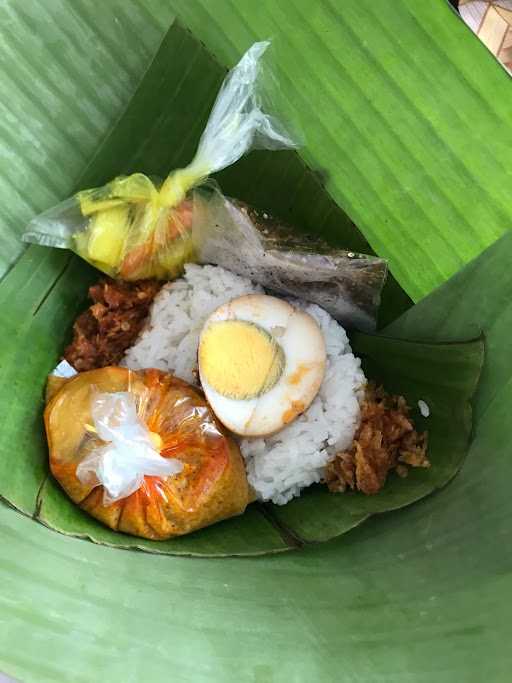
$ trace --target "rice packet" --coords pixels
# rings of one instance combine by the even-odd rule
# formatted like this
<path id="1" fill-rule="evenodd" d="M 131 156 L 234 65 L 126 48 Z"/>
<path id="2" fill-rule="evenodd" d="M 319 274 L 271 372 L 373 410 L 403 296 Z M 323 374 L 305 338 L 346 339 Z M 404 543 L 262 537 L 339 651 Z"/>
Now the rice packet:
<path id="1" fill-rule="evenodd" d="M 297 143 L 276 118 L 263 111 L 258 85 L 261 68 L 260 59 L 270 43 L 265 41 L 253 44 L 224 80 L 199 143 L 195 157 L 187 167 L 174 170 L 161 184 L 141 173 L 116 178 L 102 187 L 82 191 L 33 219 L 22 237 L 24 241 L 52 247 L 68 248 L 111 277 L 132 280 L 155 278 L 164 280 L 176 277 L 186 262 L 194 260 L 194 247 L 191 234 L 194 197 L 193 189 L 205 182 L 210 175 L 234 163 L 252 149 L 287 149 L 297 147 Z"/>

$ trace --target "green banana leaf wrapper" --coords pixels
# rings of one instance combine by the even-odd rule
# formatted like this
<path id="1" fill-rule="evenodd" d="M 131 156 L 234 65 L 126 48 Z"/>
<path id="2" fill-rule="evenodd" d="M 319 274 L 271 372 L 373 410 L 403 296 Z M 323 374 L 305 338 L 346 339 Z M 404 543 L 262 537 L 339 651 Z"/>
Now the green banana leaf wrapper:
<path id="1" fill-rule="evenodd" d="M 149 174 L 133 173 L 119 177 L 97 189 L 85 190 L 33 220 L 24 238 L 55 246 L 70 246 L 88 262 L 113 275 L 133 279 L 152 276 L 167 278 L 178 276 L 186 259 L 218 264 L 251 278 L 279 294 L 300 296 L 321 305 L 346 325 L 371 330 L 374 326 L 379 299 L 386 272 L 385 260 L 366 256 L 327 244 L 317 236 L 308 239 L 265 212 L 252 209 L 249 204 L 225 197 L 215 186 L 203 184 L 209 173 L 237 158 L 264 137 L 265 147 L 290 147 L 295 144 L 276 120 L 263 113 L 254 87 L 259 71 L 258 61 L 267 44 L 256 43 L 226 78 L 211 112 L 192 163 L 170 174 L 162 184 Z M 392 475 L 381 495 L 368 497 L 358 494 L 330 494 L 324 487 L 314 488 L 284 507 L 254 505 L 242 516 L 182 538 L 159 542 L 123 536 L 104 528 L 75 507 L 47 473 L 47 454 L 43 443 L 36 453 L 28 451 L 13 471 L 11 461 L 5 460 L 5 498 L 52 528 L 113 546 L 136 548 L 164 554 L 231 555 L 257 554 L 295 547 L 340 536 L 372 515 L 406 506 L 449 482 L 463 464 L 471 430 L 471 403 L 483 361 L 483 341 L 477 337 L 454 344 L 411 343 L 358 333 L 352 337 L 353 351 L 362 358 L 367 377 L 406 397 L 419 428 L 430 432 L 429 457 L 434 465 L 428 470 L 412 472 L 406 480 Z M 72 259 L 35 319 L 51 326 L 55 359 L 61 354 L 73 319 L 68 308 L 61 317 L 44 322 L 45 304 L 58 303 L 64 292 L 69 297 L 86 296 L 82 278 L 77 278 L 79 260 Z M 17 491 L 16 482 L 30 468 L 33 486 Z M 427 402 L 432 412 L 427 422 L 416 407 L 420 399 Z M 41 368 L 41 383 L 54 365 L 45 364 Z M 32 405 L 41 404 L 42 394 L 33 394 Z M 140 259 L 130 257 L 141 248 Z M 24 273 L 18 268 L 15 275 L 22 279 Z M 132 115 L 130 109 L 124 115 L 129 120 Z M 127 239 L 133 230 L 137 238 Z"/>
<path id="2" fill-rule="evenodd" d="M 59 2 L 29 8 L 10 1 L 2 11 L 7 29 L 4 53 L 7 115 L 15 115 L 17 136 L 7 126 L 0 137 L 16 153 L 4 186 L 0 260 L 0 393 L 2 400 L 0 482 L 0 573 L 2 618 L 0 669 L 22 681 L 169 680 L 240 682 L 361 680 L 453 683 L 509 682 L 512 659 L 507 637 L 510 630 L 510 416 L 511 206 L 505 178 L 511 152 L 509 77 L 445 2 L 351 0 L 340 4 L 262 1 L 107 3 L 98 10 L 93 3 L 77 0 L 72 6 Z M 385 299 L 383 314 L 394 322 L 377 337 L 353 335 L 352 344 L 370 372 L 410 400 L 427 399 L 432 416 L 419 425 L 433 434 L 431 474 L 439 477 L 428 485 L 411 479 L 382 497 L 321 496 L 314 490 L 275 517 L 275 510 L 250 506 L 240 527 L 231 520 L 167 546 L 143 545 L 128 536 L 112 535 L 76 510 L 48 476 L 41 416 L 46 375 L 55 365 L 97 272 L 67 251 L 30 246 L 23 255 L 19 236 L 30 217 L 81 187 L 101 187 L 117 174 L 141 172 L 151 179 L 188 164 L 227 65 L 233 65 L 250 42 L 271 34 L 279 39 L 280 78 L 309 138 L 301 153 L 253 154 L 218 177 L 224 191 L 352 252 L 379 253 L 416 306 L 397 285 L 394 300 Z M 130 96 L 164 35 L 165 41 L 124 114 L 101 146 L 101 140 Z M 408 312 L 391 314 L 392 304 L 402 295 Z M 396 508 L 443 487 L 406 510 Z M 60 122 L 73 122 L 73 137 Z M 77 77 L 85 107 L 77 101 Z"/>

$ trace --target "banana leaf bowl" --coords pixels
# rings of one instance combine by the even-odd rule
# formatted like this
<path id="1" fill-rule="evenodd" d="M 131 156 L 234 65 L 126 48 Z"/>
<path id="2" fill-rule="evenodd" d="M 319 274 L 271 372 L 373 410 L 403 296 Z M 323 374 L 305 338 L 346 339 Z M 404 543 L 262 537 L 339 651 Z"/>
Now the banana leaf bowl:
<path id="1" fill-rule="evenodd" d="M 509 334 L 512 323 L 512 205 L 509 188 L 512 163 L 512 93 L 508 75 L 444 0 L 347 0 L 341 4 L 328 0 L 195 0 L 7 2 L 2 6 L 2 74 L 0 274 L 0 670 L 22 681 L 258 681 L 470 682 L 510 680 L 512 565 L 510 510 L 512 375 Z M 278 108 L 304 132 L 304 144 L 297 152 L 255 153 L 216 178 L 226 193 L 270 211 L 336 245 L 385 257 L 390 266 L 377 335 L 353 334 L 352 343 L 368 371 L 413 402 L 426 398 L 433 412 L 422 424 L 430 430 L 433 468 L 407 481 L 392 480 L 381 497 L 331 496 L 316 488 L 283 508 L 253 505 L 245 515 L 189 536 L 160 544 L 111 533 L 73 507 L 49 476 L 41 415 L 46 374 L 53 368 L 97 273 L 69 252 L 24 245 L 19 238 L 28 219 L 75 191 L 135 170 L 160 176 L 190 160 L 221 79 L 252 41 L 272 37 L 272 64 L 281 88 Z"/>

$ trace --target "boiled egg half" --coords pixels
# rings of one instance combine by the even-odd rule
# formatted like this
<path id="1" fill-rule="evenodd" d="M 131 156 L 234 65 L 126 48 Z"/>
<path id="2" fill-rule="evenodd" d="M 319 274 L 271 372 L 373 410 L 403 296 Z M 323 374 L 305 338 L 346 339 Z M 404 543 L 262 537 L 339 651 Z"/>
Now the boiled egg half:
<path id="1" fill-rule="evenodd" d="M 269 295 L 251 294 L 234 299 L 216 309 L 206 322 L 200 335 L 198 357 L 200 380 L 208 402 L 220 421 L 234 433 L 248 437 L 265 436 L 279 431 L 307 409 L 315 397 L 321 385 L 325 371 L 326 353 L 323 335 L 316 321 L 308 314 L 285 301 Z"/>

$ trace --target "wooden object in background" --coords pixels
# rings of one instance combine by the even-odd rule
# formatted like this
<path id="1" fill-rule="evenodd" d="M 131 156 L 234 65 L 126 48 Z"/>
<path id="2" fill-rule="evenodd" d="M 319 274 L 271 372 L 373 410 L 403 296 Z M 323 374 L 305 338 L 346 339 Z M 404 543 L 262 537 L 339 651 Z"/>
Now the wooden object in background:
<path id="1" fill-rule="evenodd" d="M 512 0 L 495 0 L 491 1 L 477 0 L 459 0 L 459 12 L 464 21 L 475 33 L 486 46 L 497 58 L 509 72 L 512 72 Z"/>

